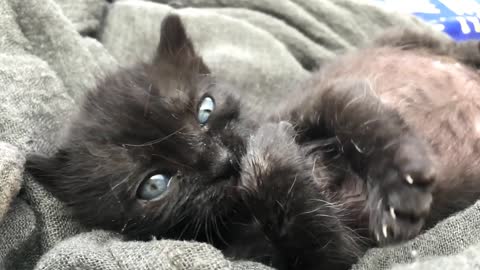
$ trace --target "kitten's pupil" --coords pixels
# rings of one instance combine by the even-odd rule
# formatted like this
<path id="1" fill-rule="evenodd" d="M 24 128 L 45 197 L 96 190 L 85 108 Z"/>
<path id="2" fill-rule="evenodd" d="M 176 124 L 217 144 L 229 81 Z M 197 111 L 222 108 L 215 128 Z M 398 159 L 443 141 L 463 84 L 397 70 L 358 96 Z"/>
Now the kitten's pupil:
<path id="1" fill-rule="evenodd" d="M 198 116 L 198 120 L 201 125 L 205 125 L 207 122 L 209 118 L 215 107 L 215 104 L 212 98 L 208 96 L 206 97 L 204 97 L 201 102 L 199 108 Z"/>
<path id="2" fill-rule="evenodd" d="M 146 179 L 139 187 L 137 191 L 137 195 L 140 199 L 147 200 L 152 200 L 160 197 L 168 188 L 171 177 L 163 174 L 156 174 Z"/>

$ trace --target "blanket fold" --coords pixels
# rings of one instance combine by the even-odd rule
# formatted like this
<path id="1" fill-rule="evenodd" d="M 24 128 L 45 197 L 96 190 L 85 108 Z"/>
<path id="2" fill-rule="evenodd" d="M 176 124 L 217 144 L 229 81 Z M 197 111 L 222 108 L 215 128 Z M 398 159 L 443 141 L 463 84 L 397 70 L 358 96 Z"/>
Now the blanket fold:
<path id="1" fill-rule="evenodd" d="M 126 242 L 121 235 L 103 231 L 90 231 L 73 220 L 69 211 L 23 170 L 26 155 L 31 152 L 53 153 L 61 140 L 62 131 L 78 107 L 85 92 L 95 86 L 96 80 L 119 67 L 150 59 L 158 41 L 160 22 L 170 11 L 180 14 L 195 45 L 215 75 L 225 77 L 250 102 L 277 102 L 288 91 L 310 76 L 311 71 L 341 51 L 354 49 L 387 27 L 396 25 L 405 27 L 426 28 L 426 25 L 411 17 L 383 11 L 365 1 L 343 0 L 242 0 L 200 0 L 152 1 L 128 0 L 116 1 L 86 0 L 0 0 L 0 269 L 229 269 L 260 270 L 269 268 L 258 263 L 229 261 L 221 252 L 206 244 L 168 240 L 154 240 L 147 242 Z M 397 247 L 371 250 L 353 269 L 436 269 L 439 264 L 445 265 L 463 260 L 465 267 L 479 264 L 475 248 L 480 242 L 478 204 L 464 212 L 452 217 L 413 241 Z"/>

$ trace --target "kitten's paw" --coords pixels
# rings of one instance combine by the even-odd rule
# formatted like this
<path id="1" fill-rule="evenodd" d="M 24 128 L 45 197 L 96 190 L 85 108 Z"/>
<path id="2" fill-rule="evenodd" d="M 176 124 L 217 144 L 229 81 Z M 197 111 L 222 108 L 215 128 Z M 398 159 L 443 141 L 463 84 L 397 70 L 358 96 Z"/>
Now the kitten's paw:
<path id="1" fill-rule="evenodd" d="M 369 175 L 369 197 L 368 201 L 370 212 L 370 231 L 381 246 L 410 239 L 419 234 L 430 211 L 432 196 L 431 190 L 435 179 L 435 167 L 428 146 L 420 140 L 414 137 L 407 137 L 394 146 L 394 150 L 379 157 L 379 163 L 375 164 Z"/>

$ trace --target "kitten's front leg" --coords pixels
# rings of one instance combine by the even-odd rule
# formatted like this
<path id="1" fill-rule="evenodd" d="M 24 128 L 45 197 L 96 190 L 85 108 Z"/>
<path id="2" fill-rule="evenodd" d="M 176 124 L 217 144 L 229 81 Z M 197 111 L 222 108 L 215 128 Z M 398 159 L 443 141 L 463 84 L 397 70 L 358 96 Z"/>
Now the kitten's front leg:
<path id="1" fill-rule="evenodd" d="M 370 217 L 369 225 L 372 235 L 382 244 L 408 239 L 413 237 L 419 233 L 429 212 L 432 200 L 431 189 L 434 180 L 435 172 L 429 146 L 411 130 L 395 110 L 384 105 L 374 92 L 370 85 L 365 82 L 336 81 L 324 86 L 319 86 L 312 94 L 290 110 L 289 120 L 293 122 L 299 132 L 298 141 L 302 144 L 310 144 L 318 139 L 335 137 L 342 155 L 348 160 L 352 167 L 361 177 L 367 181 L 368 193 L 368 200 L 367 205 Z"/>

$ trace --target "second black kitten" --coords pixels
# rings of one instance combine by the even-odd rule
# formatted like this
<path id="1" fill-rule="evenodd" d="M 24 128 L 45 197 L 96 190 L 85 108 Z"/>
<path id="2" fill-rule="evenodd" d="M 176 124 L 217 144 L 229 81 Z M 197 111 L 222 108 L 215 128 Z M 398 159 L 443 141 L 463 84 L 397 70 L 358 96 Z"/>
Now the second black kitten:
<path id="1" fill-rule="evenodd" d="M 435 222 L 430 213 L 433 194 L 448 194 L 476 185 L 474 181 L 465 181 L 456 188 L 434 188 L 440 171 L 445 178 L 445 167 L 437 164 L 438 155 L 447 156 L 435 147 L 436 138 L 424 136 L 421 125 L 415 125 L 416 115 L 408 115 L 403 107 L 392 105 L 378 96 L 386 91 L 403 87 L 392 78 L 398 78 L 399 62 L 404 59 L 423 62 L 440 56 L 455 61 L 455 44 L 447 44 L 445 52 L 424 44 L 425 37 L 398 35 L 378 47 L 393 47 L 353 54 L 328 65 L 277 113 L 272 117 L 239 101 L 240 90 L 232 88 L 210 74 L 209 69 L 195 51 L 178 16 L 170 15 L 162 22 L 161 37 L 155 58 L 152 62 L 119 71 L 99 83 L 97 88 L 88 94 L 79 115 L 73 122 L 66 140 L 54 156 L 31 155 L 27 162 L 27 169 L 57 197 L 71 207 L 76 218 L 89 226 L 119 231 L 136 239 L 165 238 L 205 241 L 214 245 L 231 258 L 256 260 L 283 269 L 347 269 L 367 247 L 375 243 L 386 244 L 408 239 L 418 234 L 425 224 Z M 389 68 L 391 77 L 383 77 L 378 87 L 373 87 L 363 79 L 384 69 L 381 63 L 397 63 Z M 453 211 L 435 211 L 441 218 L 467 204 L 437 204 L 434 197 L 434 207 Z M 399 40 L 407 40 L 415 49 L 422 48 L 430 53 L 420 54 L 402 49 Z M 476 171 L 468 177 L 453 169 L 448 176 L 476 180 Z M 424 87 L 427 96 L 434 87 L 423 84 L 417 87 Z M 479 195 L 471 191 L 472 196 L 463 200 L 468 203 Z M 432 112 L 440 106 L 425 106 L 425 111 Z M 408 98 L 416 100 L 418 93 L 409 93 Z M 475 160 L 474 156 L 463 154 L 466 159 Z M 423 76 L 407 74 L 417 80 Z M 442 78 L 437 72 L 431 78 Z M 440 85 L 441 91 L 449 87 Z"/>

